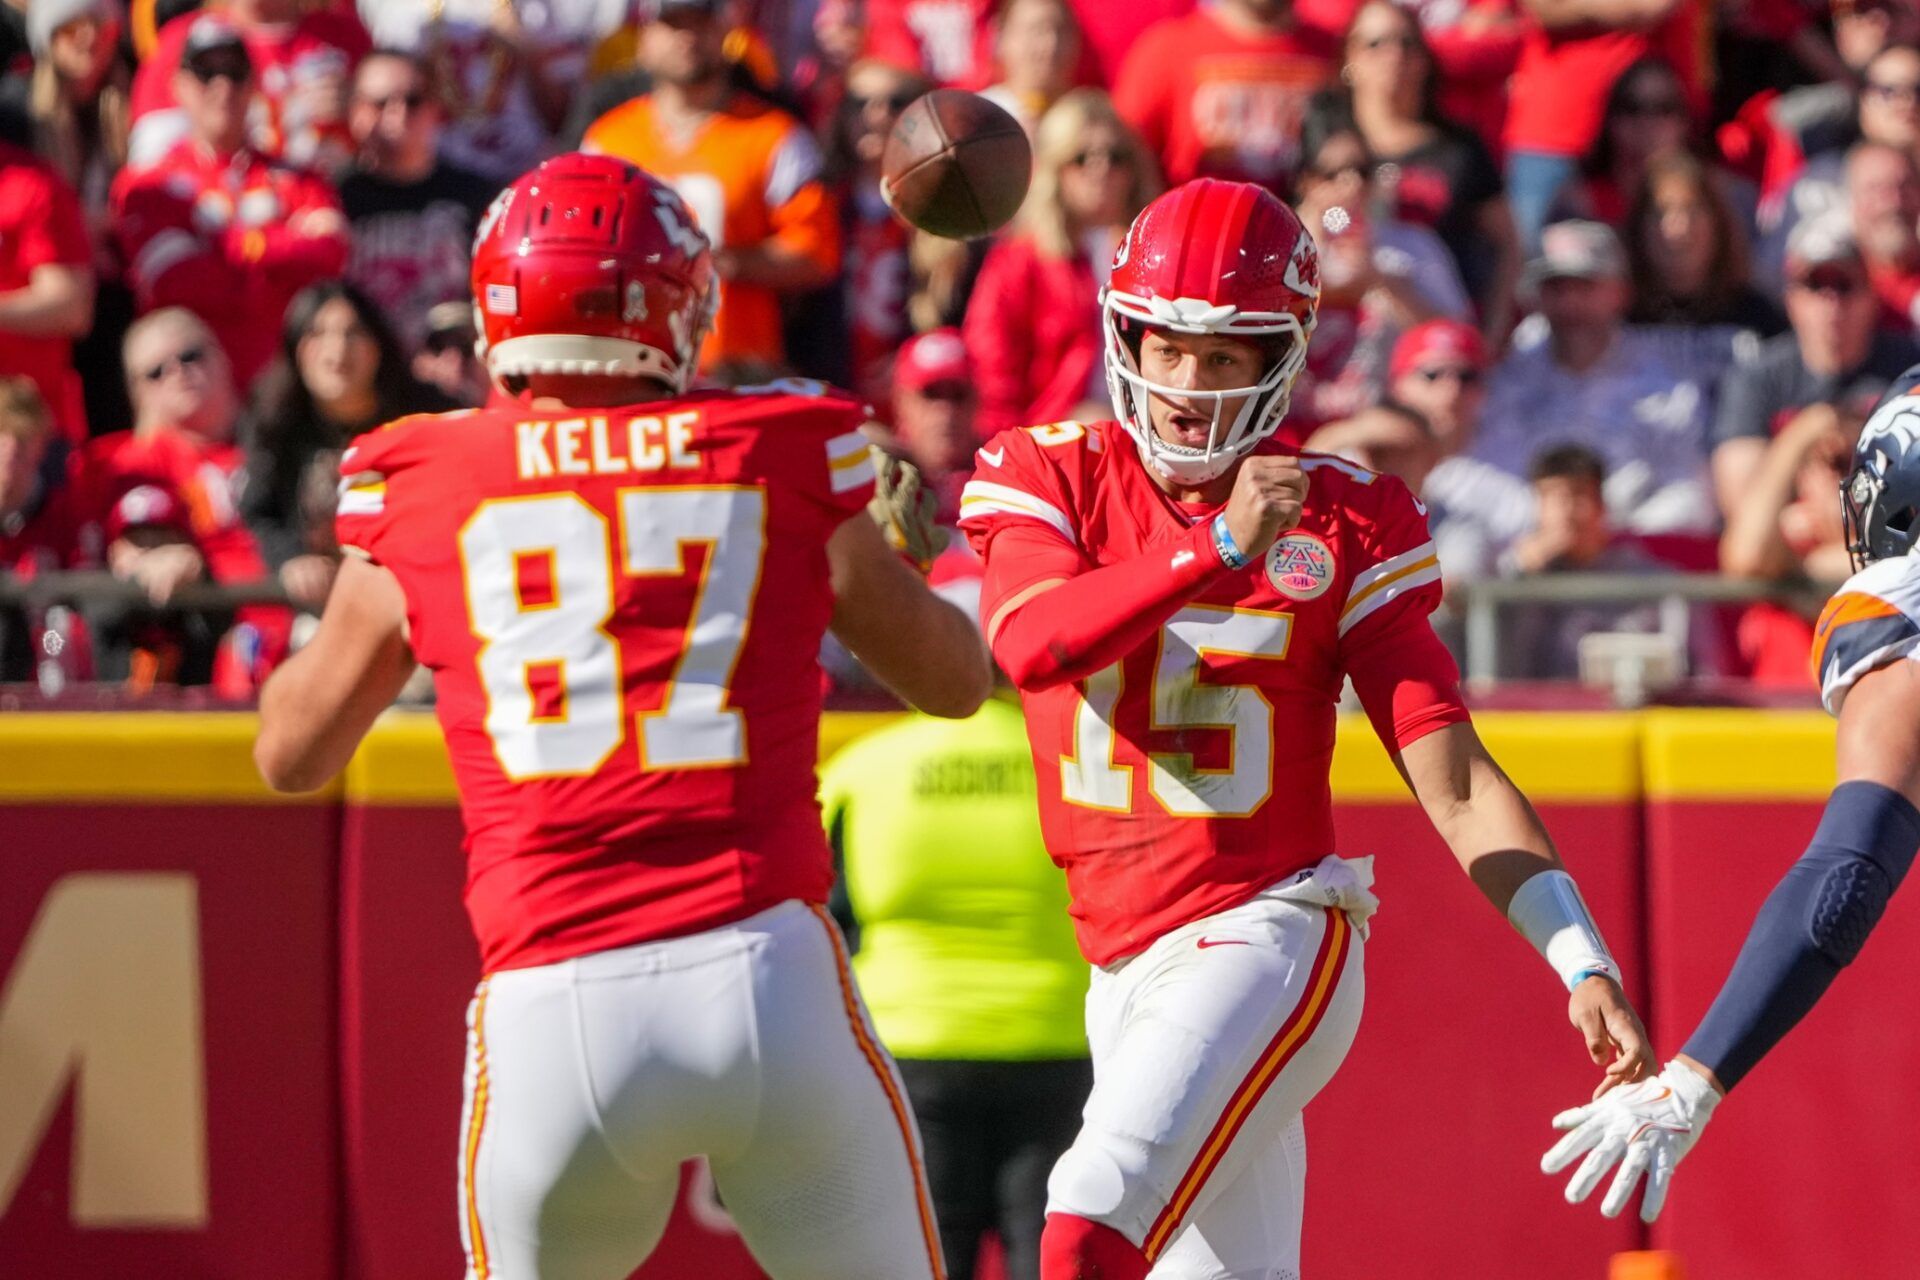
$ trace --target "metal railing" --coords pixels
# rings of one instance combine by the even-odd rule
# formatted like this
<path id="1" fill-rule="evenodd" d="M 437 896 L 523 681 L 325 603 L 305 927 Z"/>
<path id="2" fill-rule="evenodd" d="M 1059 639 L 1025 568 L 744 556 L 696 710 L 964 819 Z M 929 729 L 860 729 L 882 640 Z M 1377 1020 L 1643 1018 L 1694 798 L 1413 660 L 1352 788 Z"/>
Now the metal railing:
<path id="1" fill-rule="evenodd" d="M 1690 638 L 1694 606 L 1706 604 L 1741 605 L 1766 601 L 1816 611 L 1839 583 L 1783 582 L 1684 572 L 1633 574 L 1571 572 L 1505 579 L 1474 580 L 1450 585 L 1448 598 L 1464 615 L 1465 668 L 1468 679 L 1482 685 L 1498 682 L 1502 636 L 1500 611 L 1513 606 L 1618 604 L 1623 605 L 1655 604 L 1659 609 L 1660 633 L 1673 637 L 1684 650 Z"/>

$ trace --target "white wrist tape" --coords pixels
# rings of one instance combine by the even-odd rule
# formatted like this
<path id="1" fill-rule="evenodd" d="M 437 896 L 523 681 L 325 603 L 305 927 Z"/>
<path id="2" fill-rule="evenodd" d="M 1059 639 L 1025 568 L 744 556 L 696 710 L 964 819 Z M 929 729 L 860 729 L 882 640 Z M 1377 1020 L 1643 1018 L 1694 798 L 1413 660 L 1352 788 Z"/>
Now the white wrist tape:
<path id="1" fill-rule="evenodd" d="M 1619 982 L 1621 974 L 1569 873 L 1557 869 L 1532 876 L 1522 884 L 1509 905 L 1508 919 L 1544 958 L 1570 991 L 1584 974 L 1602 973 Z"/>

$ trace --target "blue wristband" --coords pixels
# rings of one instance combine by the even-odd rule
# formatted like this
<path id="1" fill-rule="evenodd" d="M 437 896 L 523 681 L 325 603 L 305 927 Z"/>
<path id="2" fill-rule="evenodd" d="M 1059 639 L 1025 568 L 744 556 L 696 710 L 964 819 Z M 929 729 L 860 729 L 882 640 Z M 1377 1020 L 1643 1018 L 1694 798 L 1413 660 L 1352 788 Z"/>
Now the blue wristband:
<path id="1" fill-rule="evenodd" d="M 1227 568 L 1236 570 L 1245 568 L 1250 562 L 1250 558 L 1239 549 L 1228 529 L 1224 513 L 1215 516 L 1211 523 L 1211 535 L 1216 551 Z"/>
<path id="2" fill-rule="evenodd" d="M 1574 975 L 1570 988 L 1576 987 L 1589 978 L 1594 977 L 1605 977 L 1618 983 L 1619 979 L 1609 970 L 1595 968 L 1582 969 Z"/>

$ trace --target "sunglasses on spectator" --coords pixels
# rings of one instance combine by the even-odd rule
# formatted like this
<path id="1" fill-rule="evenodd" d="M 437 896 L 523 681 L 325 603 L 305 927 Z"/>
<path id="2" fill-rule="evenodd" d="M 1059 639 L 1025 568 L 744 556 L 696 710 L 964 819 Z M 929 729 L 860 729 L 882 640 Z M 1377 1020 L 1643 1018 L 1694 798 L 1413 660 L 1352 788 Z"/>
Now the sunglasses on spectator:
<path id="1" fill-rule="evenodd" d="M 1312 177 L 1318 180 L 1331 182 L 1351 175 L 1363 183 L 1372 179 L 1375 167 L 1369 162 L 1357 161 L 1328 166 L 1316 165 L 1309 168 L 1307 172 Z"/>
<path id="2" fill-rule="evenodd" d="M 383 112 L 395 105 L 403 106 L 408 113 L 418 112 L 428 103 L 428 97 L 424 91 L 416 90 L 401 94 L 393 94 L 383 97 L 361 96 L 359 100 L 379 111 Z"/>
<path id="3" fill-rule="evenodd" d="M 1070 157 L 1067 162 L 1071 167 L 1084 168 L 1098 160 L 1102 160 L 1110 167 L 1120 167 L 1129 163 L 1133 157 L 1131 151 L 1123 147 L 1114 147 L 1100 148 L 1096 147 L 1081 151 Z"/>
<path id="4" fill-rule="evenodd" d="M 203 347 L 190 347 L 142 371 L 141 376 L 146 383 L 153 384 L 158 383 L 176 369 L 183 370 L 200 365 L 208 357 L 208 350 Z"/>
<path id="5" fill-rule="evenodd" d="M 1887 102 L 1908 105 L 1920 102 L 1920 82 L 1906 81 L 1898 82 L 1876 81 L 1868 81 L 1865 86 L 1865 93 Z"/>
<path id="6" fill-rule="evenodd" d="M 1363 50 L 1371 52 L 1394 46 L 1406 52 L 1415 52 L 1421 50 L 1422 44 L 1419 38 L 1411 34 L 1400 34 L 1396 35 L 1381 35 L 1365 39 L 1360 43 Z"/>
<path id="7" fill-rule="evenodd" d="M 1458 382 L 1461 386 L 1470 388 L 1478 385 L 1483 379 L 1483 372 L 1471 366 L 1441 366 L 1415 369 L 1416 374 L 1425 382 L 1434 383 L 1450 379 Z"/>
<path id="8" fill-rule="evenodd" d="M 237 85 L 243 85 L 251 81 L 253 70 L 250 60 L 243 52 L 228 56 L 210 55 L 195 59 L 187 64 L 187 69 L 201 84 L 211 84 L 216 80 L 224 78 Z"/>
<path id="9" fill-rule="evenodd" d="M 1857 276 L 1845 271 L 1815 270 L 1790 281 L 1794 287 L 1811 292 L 1830 294 L 1838 298 L 1850 297 L 1865 287 L 1865 282 Z"/>
<path id="10" fill-rule="evenodd" d="M 893 93 L 861 95 L 849 94 L 846 100 L 850 108 L 858 112 L 863 112 L 874 106 L 885 106 L 889 112 L 898 114 L 915 100 L 918 95 L 911 92 L 902 91 Z"/>
<path id="11" fill-rule="evenodd" d="M 1624 118 L 1674 118 L 1686 115 L 1686 106 L 1678 98 L 1626 99 L 1618 107 L 1618 115 Z"/>
<path id="12" fill-rule="evenodd" d="M 451 350 L 471 350 L 475 342 L 474 332 L 467 330 L 443 330 L 428 334 L 423 343 L 423 349 L 431 354 L 438 355 Z"/>

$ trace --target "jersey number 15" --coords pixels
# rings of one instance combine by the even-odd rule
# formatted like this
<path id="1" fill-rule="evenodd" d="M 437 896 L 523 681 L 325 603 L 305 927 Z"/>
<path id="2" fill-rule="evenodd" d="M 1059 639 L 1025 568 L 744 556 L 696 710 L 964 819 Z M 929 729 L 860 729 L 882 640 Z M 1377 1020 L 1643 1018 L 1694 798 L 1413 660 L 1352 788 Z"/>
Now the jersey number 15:
<path id="1" fill-rule="evenodd" d="M 481 643 L 476 666 L 488 702 L 485 724 L 504 772 L 513 781 L 593 773 L 628 737 L 621 641 L 607 628 L 614 615 L 616 573 L 634 577 L 687 577 L 689 545 L 707 548 L 679 652 L 659 708 L 635 715 L 641 769 L 677 769 L 736 766 L 746 760 L 746 727 L 742 713 L 728 705 L 728 688 L 741 653 L 766 549 L 766 495 L 759 487 L 675 486 L 624 488 L 616 493 L 617 532 L 606 515 L 572 492 L 483 502 L 460 532 L 458 542 L 472 631 Z M 550 587 L 541 600 L 523 599 L 522 570 L 528 560 L 545 558 Z M 558 692 L 543 700 L 535 694 L 536 682 Z"/>

